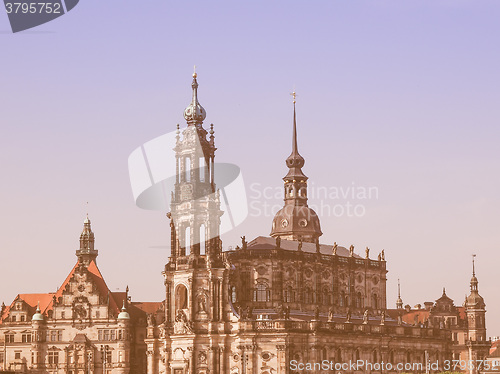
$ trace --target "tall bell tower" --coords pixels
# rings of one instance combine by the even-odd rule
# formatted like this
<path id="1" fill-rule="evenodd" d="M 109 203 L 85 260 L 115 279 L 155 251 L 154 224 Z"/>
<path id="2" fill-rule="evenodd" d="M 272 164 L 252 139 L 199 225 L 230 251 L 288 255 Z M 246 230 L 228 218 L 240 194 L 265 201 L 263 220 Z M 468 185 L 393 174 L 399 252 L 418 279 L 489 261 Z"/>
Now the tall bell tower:
<path id="1" fill-rule="evenodd" d="M 228 304 L 228 270 L 224 265 L 222 255 L 222 244 L 219 236 L 220 218 L 223 213 L 220 208 L 220 196 L 214 181 L 214 166 L 215 148 L 213 124 L 208 132 L 203 126 L 206 115 L 205 109 L 199 104 L 197 74 L 193 73 L 192 100 L 183 113 L 188 126 L 181 131 L 178 124 L 177 131 L 176 144 L 174 148 L 176 163 L 176 178 L 171 200 L 170 211 L 167 215 L 170 219 L 171 235 L 171 254 L 163 272 L 166 290 L 164 323 L 148 332 L 149 373 L 161 373 L 204 374 L 221 372 L 220 367 L 221 363 L 227 361 L 227 352 L 223 349 L 225 336 L 230 331 L 228 323 L 230 311 Z"/>
<path id="2" fill-rule="evenodd" d="M 485 315 L 486 312 L 484 298 L 478 293 L 478 280 L 475 271 L 475 255 L 473 255 L 472 264 L 472 277 L 470 283 L 470 293 L 466 298 L 464 305 L 467 318 L 467 339 L 466 343 L 469 353 L 468 361 L 478 362 L 478 360 L 484 360 L 488 355 L 491 342 L 487 340 L 486 334 Z M 469 374 L 477 374 L 477 368 L 473 364 L 469 369 Z"/>
<path id="3" fill-rule="evenodd" d="M 203 265 L 204 260 L 199 260 L 200 256 L 209 264 L 220 263 L 221 257 L 221 248 L 219 236 L 220 216 L 221 216 L 219 192 L 216 188 L 214 180 L 214 162 L 216 147 L 215 148 L 213 124 L 208 132 L 203 127 L 203 122 L 206 117 L 206 111 L 198 101 L 198 89 L 197 74 L 194 72 L 192 84 L 192 100 L 184 112 L 184 117 L 187 122 L 187 127 L 181 132 L 178 124 L 175 149 L 176 165 L 176 177 L 175 186 L 172 192 L 171 211 L 168 216 L 171 220 L 171 260 L 173 264 L 182 263 L 187 260 L 192 266 Z"/>

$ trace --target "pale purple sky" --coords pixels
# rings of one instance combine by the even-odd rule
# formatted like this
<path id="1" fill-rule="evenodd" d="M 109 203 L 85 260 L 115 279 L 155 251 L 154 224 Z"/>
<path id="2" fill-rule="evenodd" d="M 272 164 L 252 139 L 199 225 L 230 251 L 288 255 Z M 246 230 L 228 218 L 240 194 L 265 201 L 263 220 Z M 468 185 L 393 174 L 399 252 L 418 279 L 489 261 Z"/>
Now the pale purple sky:
<path id="1" fill-rule="evenodd" d="M 83 1 L 70 13 L 50 23 L 23 33 L 11 35 L 6 14 L 0 15 L 1 73 L 0 77 L 1 135 L 0 233 L 1 237 L 0 300 L 10 303 L 17 293 L 55 291 L 73 266 L 87 201 L 99 252 L 98 263 L 111 290 L 129 285 L 134 300 L 163 300 L 162 266 L 168 257 L 168 223 L 163 213 L 139 210 L 134 204 L 128 178 L 127 158 L 134 149 L 153 138 L 174 130 L 189 102 L 192 67 L 198 65 L 200 102 L 208 112 L 206 124 L 215 123 L 218 161 L 240 165 L 252 204 L 260 208 L 265 200 L 255 198 L 252 189 L 281 188 L 286 169 L 284 161 L 290 151 L 292 115 L 291 92 L 295 84 L 298 93 L 297 112 L 300 152 L 306 159 L 304 171 L 315 187 L 377 187 L 378 198 L 349 202 L 363 204 L 367 211 L 363 217 L 321 216 L 324 244 L 355 245 L 359 254 L 369 245 L 373 257 L 385 248 L 388 270 L 388 307 L 394 307 L 398 276 L 401 280 L 403 301 L 411 305 L 439 298 L 443 286 L 459 306 L 470 289 L 471 253 L 476 253 L 479 290 L 486 300 L 488 336 L 500 335 L 500 305 L 496 281 L 500 256 L 499 210 L 500 52 L 498 45 L 500 6 L 498 1 L 247 1 Z M 225 248 L 238 244 L 241 234 L 249 238 L 270 233 L 272 214 L 253 215 L 223 239 Z M 346 204 L 346 200 L 310 199 L 312 205 Z M 280 197 L 268 200 L 271 205 L 281 204 Z"/>

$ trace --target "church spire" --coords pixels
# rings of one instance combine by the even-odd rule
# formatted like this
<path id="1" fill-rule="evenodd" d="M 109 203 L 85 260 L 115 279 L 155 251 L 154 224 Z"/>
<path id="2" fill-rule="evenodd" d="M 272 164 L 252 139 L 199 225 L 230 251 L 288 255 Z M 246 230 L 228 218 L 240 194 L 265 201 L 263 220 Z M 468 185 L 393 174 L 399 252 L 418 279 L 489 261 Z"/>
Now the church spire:
<path id="1" fill-rule="evenodd" d="M 292 93 L 293 97 L 293 124 L 292 147 L 292 151 L 290 155 L 286 160 L 286 166 L 290 169 L 288 173 L 285 178 L 291 178 L 289 179 L 297 178 L 301 178 L 305 181 L 308 179 L 303 173 L 301 169 L 305 164 L 305 160 L 300 154 L 298 150 L 297 130 L 296 115 L 296 95 L 295 91 Z"/>
<path id="2" fill-rule="evenodd" d="M 396 303 L 397 309 L 402 309 L 403 307 L 403 302 L 401 297 L 400 286 L 400 281 L 398 278 L 398 297 Z"/>
<path id="3" fill-rule="evenodd" d="M 195 69 L 193 74 L 192 89 L 192 100 L 184 112 L 184 117 L 189 125 L 196 125 L 201 126 L 202 122 L 206 117 L 206 112 L 205 110 L 198 101 L 197 88 L 198 90 L 197 74 Z"/>
<path id="4" fill-rule="evenodd" d="M 316 213 L 307 204 L 307 183 L 308 177 L 301 171 L 305 163 L 305 159 L 299 154 L 298 148 L 296 110 L 296 94 L 294 90 L 292 94 L 293 98 L 293 121 L 292 150 L 290 155 L 286 160 L 286 164 L 289 169 L 287 175 L 283 178 L 284 182 L 284 199 L 285 203 L 283 208 L 277 212 L 274 218 L 271 234 L 272 237 L 280 237 L 280 239 L 284 239 L 318 243 L 319 238 L 322 234 L 319 219 Z"/>
<path id="5" fill-rule="evenodd" d="M 95 238 L 91 228 L 91 222 L 87 213 L 87 215 L 84 221 L 84 226 L 82 232 L 80 236 L 80 248 L 75 252 L 80 262 L 86 265 L 88 265 L 91 261 L 96 259 L 98 252 L 94 247 L 95 243 Z"/>
<path id="6" fill-rule="evenodd" d="M 470 283 L 471 292 L 478 292 L 478 281 L 475 274 L 475 259 L 476 255 L 474 253 L 472 256 L 472 277 Z"/>

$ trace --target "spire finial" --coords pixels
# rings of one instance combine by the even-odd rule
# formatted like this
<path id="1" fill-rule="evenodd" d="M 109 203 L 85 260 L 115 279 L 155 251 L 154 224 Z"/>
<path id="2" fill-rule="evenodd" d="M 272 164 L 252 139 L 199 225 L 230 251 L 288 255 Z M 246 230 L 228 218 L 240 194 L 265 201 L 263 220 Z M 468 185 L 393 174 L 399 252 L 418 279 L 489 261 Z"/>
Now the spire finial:
<path id="1" fill-rule="evenodd" d="M 476 254 L 472 254 L 472 267 L 473 271 L 472 274 L 474 278 L 475 275 L 475 260 Z"/>
<path id="2" fill-rule="evenodd" d="M 294 108 L 293 119 L 293 131 L 292 150 L 292 155 L 297 154 L 298 154 L 297 132 L 296 119 L 296 111 L 295 107 L 297 94 L 296 95 L 295 89 L 291 94 L 293 97 L 293 104 Z"/>
<path id="3" fill-rule="evenodd" d="M 206 117 L 206 113 L 204 109 L 198 101 L 197 92 L 198 85 L 197 80 L 197 74 L 195 69 L 193 75 L 193 80 L 191 85 L 192 89 L 192 100 L 189 106 L 185 109 L 184 113 L 184 117 L 190 125 L 193 124 L 201 124 Z"/>
<path id="4" fill-rule="evenodd" d="M 400 280 L 398 277 L 398 298 L 402 297 L 401 296 L 400 291 Z"/>
<path id="5" fill-rule="evenodd" d="M 198 77 L 197 76 L 196 69 L 196 65 L 194 65 L 193 79 L 194 78 Z"/>

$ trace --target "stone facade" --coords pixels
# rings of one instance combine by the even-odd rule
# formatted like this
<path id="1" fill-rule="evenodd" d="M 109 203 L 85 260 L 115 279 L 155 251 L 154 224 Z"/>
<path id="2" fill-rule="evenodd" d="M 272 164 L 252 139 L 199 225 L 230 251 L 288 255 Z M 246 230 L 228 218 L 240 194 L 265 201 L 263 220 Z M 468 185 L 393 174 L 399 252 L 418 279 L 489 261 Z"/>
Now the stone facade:
<path id="1" fill-rule="evenodd" d="M 121 374 L 144 373 L 146 369 L 146 348 L 145 341 L 148 313 L 157 313 L 162 317 L 163 303 L 137 303 L 129 301 L 128 292 L 110 292 L 96 264 L 97 250 L 94 249 L 94 235 L 87 217 L 80 239 L 80 249 L 76 252 L 78 261 L 60 288 L 55 293 L 39 294 L 19 294 L 9 306 L 2 305 L 0 324 L 0 368 L 17 372 L 82 374 L 87 373 L 106 373 Z"/>
<path id="2" fill-rule="evenodd" d="M 463 309 L 457 308 L 445 294 L 422 310 L 404 309 L 399 295 L 396 309 L 388 309 L 386 297 L 387 266 L 384 250 L 371 259 L 369 247 L 360 256 L 353 247 L 320 244 L 322 232 L 319 217 L 308 205 L 307 178 L 302 170 L 305 161 L 298 151 L 295 94 L 292 151 L 286 162 L 288 172 L 284 178 L 284 206 L 272 220 L 270 237 L 260 236 L 248 242 L 243 235 L 241 245 L 232 250 L 223 251 L 220 237 L 221 207 L 222 196 L 215 183 L 215 139 L 212 125 L 208 131 L 202 126 L 207 114 L 198 101 L 198 81 L 195 73 L 192 84 L 193 94 L 191 103 L 183 113 L 188 126 L 181 132 L 178 125 L 175 150 L 176 176 L 170 209 L 171 254 L 163 272 L 165 288 L 164 302 L 131 302 L 127 292 L 110 292 L 97 268 L 93 234 L 88 217 L 84 223 L 76 265 L 57 292 L 45 294 L 19 294 L 11 305 L 2 307 L 0 323 L 0 365 L 6 370 L 37 373 L 182 374 L 289 374 L 303 372 L 367 372 L 374 373 L 443 371 L 444 359 L 480 359 L 486 356 L 490 343 L 486 339 L 484 300 L 479 295 L 474 271 L 470 291 Z M 440 362 L 440 367 L 425 368 L 426 362 Z M 351 362 L 363 363 L 353 369 Z"/>
<path id="3" fill-rule="evenodd" d="M 319 218 L 307 203 L 307 178 L 302 170 L 305 160 L 298 152 L 297 129 L 294 99 L 294 114 L 292 152 L 285 162 L 289 170 L 284 179 L 284 207 L 276 215 L 272 223 L 271 237 L 258 237 L 248 242 L 243 235 L 241 245 L 234 250 L 222 252 L 218 231 L 220 212 L 219 193 L 213 180 L 215 147 L 212 126 L 209 140 L 203 126 L 206 113 L 198 101 L 197 76 L 193 75 L 193 100 L 184 113 L 188 124 L 182 135 L 178 129 L 176 152 L 177 174 L 169 216 L 171 223 L 172 253 L 163 273 L 166 287 L 165 321 L 148 331 L 148 374 L 222 373 L 245 374 L 297 373 L 311 365 L 327 361 L 332 372 L 391 372 L 399 371 L 426 372 L 425 362 L 439 362 L 442 366 L 428 371 L 442 371 L 444 361 L 454 357 L 453 329 L 448 326 L 407 323 L 401 301 L 395 311 L 386 308 L 386 262 L 383 250 L 374 259 L 370 258 L 370 250 L 366 248 L 362 257 L 352 247 L 320 244 L 321 231 Z M 354 369 L 334 366 L 361 359 L 375 366 Z M 201 158 L 206 161 L 199 167 L 194 160 Z M 391 364 L 391 368 L 376 366 L 383 362 Z"/>

